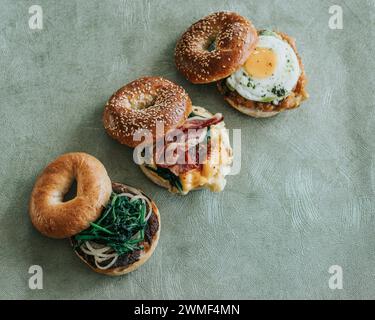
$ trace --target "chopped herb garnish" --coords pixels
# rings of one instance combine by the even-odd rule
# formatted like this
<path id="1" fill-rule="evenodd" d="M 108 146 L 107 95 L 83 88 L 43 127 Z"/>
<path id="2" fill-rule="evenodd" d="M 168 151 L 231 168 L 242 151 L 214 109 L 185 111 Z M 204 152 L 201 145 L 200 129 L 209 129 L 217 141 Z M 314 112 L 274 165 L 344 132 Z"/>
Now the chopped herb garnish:
<path id="1" fill-rule="evenodd" d="M 272 88 L 271 92 L 277 96 L 278 97 L 284 97 L 286 94 L 286 90 L 283 88 L 277 88 L 276 86 Z"/>
<path id="2" fill-rule="evenodd" d="M 256 84 L 252 81 L 253 80 L 249 78 L 248 80 L 247 87 L 252 87 L 250 88 L 255 89 L 256 88 Z"/>
<path id="3" fill-rule="evenodd" d="M 108 246 L 114 249 L 118 255 L 126 254 L 137 250 L 141 250 L 144 248 L 138 244 L 144 240 L 144 232 L 147 222 L 145 219 L 147 210 L 146 205 L 140 198 L 132 201 L 126 196 L 120 196 L 116 193 L 112 193 L 110 200 L 103 213 L 99 219 L 92 223 L 91 222 L 89 228 L 81 232 L 74 237 L 77 242 L 77 248 L 85 241 L 91 241 Z"/>

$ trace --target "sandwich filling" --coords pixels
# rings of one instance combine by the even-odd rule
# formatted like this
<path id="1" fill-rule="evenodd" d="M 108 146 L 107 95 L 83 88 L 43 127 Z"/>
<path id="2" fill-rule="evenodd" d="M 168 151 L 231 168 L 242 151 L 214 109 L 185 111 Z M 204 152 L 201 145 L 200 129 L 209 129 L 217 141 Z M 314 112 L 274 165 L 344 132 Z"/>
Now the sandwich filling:
<path id="1" fill-rule="evenodd" d="M 301 70 L 297 55 L 291 45 L 275 32 L 269 31 L 259 31 L 259 41 L 257 46 L 243 66 L 225 80 L 225 85 L 231 91 L 236 91 L 239 95 L 248 100 L 267 103 L 271 103 L 277 105 L 284 99 L 289 96 L 296 86 L 301 74 Z"/>
<path id="2" fill-rule="evenodd" d="M 183 143 L 169 142 L 165 144 L 162 154 L 165 155 L 167 151 L 172 145 L 176 151 L 180 150 L 179 155 L 172 163 L 160 161 L 160 153 L 154 155 L 154 163 L 145 165 L 146 169 L 151 171 L 163 180 L 169 182 L 171 190 L 184 194 L 193 189 L 201 187 L 207 187 L 213 191 L 221 191 L 225 185 L 225 177 L 230 171 L 232 160 L 232 150 L 230 146 L 229 139 L 223 120 L 223 116 L 220 114 L 211 115 L 205 109 L 198 107 L 194 107 L 186 122 L 179 129 L 186 136 L 182 139 Z M 189 129 L 195 129 L 196 134 L 192 138 L 189 134 Z"/>
<path id="3" fill-rule="evenodd" d="M 89 228 L 72 237 L 72 242 L 76 251 L 83 258 L 93 267 L 103 270 L 119 267 L 125 267 L 139 260 L 143 252 L 147 252 L 151 246 L 153 239 L 159 228 L 158 218 L 154 212 L 151 201 L 139 191 L 130 187 L 126 187 L 114 184 L 113 192 L 109 201 L 101 216 L 96 221 L 91 223 Z"/>

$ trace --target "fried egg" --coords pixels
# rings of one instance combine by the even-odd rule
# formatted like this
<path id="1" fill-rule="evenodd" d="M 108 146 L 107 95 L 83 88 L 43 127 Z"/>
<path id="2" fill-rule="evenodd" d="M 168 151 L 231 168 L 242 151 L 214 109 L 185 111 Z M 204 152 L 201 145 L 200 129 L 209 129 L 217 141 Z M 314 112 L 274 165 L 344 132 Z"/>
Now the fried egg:
<path id="1" fill-rule="evenodd" d="M 298 59 L 296 54 L 292 47 L 277 34 L 270 31 L 262 31 L 259 36 L 259 41 L 257 46 L 243 66 L 229 77 L 227 78 L 226 83 L 229 89 L 233 91 L 237 91 L 241 96 L 249 100 L 263 102 L 271 102 L 277 104 L 291 93 L 296 85 L 301 73 Z"/>

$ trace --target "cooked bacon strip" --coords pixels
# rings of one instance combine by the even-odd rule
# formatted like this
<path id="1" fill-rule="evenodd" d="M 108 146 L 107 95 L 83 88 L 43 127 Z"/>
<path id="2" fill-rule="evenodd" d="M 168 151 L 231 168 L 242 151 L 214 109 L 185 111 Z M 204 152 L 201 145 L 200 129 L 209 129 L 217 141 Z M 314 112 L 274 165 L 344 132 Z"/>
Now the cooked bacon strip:
<path id="1" fill-rule="evenodd" d="M 194 118 L 190 119 L 187 119 L 185 123 L 179 128 L 180 130 L 195 129 L 199 129 L 214 125 L 222 121 L 223 121 L 224 117 L 221 113 L 217 113 L 212 117 L 208 119 L 203 119 L 205 118 L 199 119 Z"/>
<path id="2" fill-rule="evenodd" d="M 184 159 L 181 159 L 181 156 L 177 158 L 175 164 L 158 163 L 162 161 L 157 161 L 158 166 L 163 168 L 167 168 L 173 173 L 177 176 L 182 173 L 184 173 L 194 169 L 198 169 L 202 167 L 202 161 L 209 158 L 210 152 L 210 145 L 201 144 L 193 146 L 189 148 L 187 142 L 188 130 L 191 129 L 199 130 L 219 123 L 224 119 L 221 113 L 217 113 L 212 117 L 208 119 L 203 118 L 201 119 L 194 118 L 188 119 L 186 121 L 182 126 L 177 129 L 183 131 L 185 138 L 185 144 L 177 146 L 175 152 L 178 154 L 183 155 Z M 165 151 L 172 142 L 167 142 L 164 146 L 163 154 L 165 155 Z M 192 155 L 195 153 L 195 160 Z M 182 147 L 182 152 L 178 153 L 179 150 L 180 152 Z"/>
<path id="3" fill-rule="evenodd" d="M 177 158 L 176 163 L 172 165 L 168 164 L 158 164 L 159 167 L 167 168 L 173 173 L 177 176 L 181 173 L 184 173 L 194 169 L 201 169 L 203 163 L 209 156 L 211 148 L 210 143 L 206 144 L 198 145 L 194 146 L 193 148 L 187 149 L 185 151 L 181 156 L 185 159 Z M 195 159 L 193 154 L 195 153 Z"/>

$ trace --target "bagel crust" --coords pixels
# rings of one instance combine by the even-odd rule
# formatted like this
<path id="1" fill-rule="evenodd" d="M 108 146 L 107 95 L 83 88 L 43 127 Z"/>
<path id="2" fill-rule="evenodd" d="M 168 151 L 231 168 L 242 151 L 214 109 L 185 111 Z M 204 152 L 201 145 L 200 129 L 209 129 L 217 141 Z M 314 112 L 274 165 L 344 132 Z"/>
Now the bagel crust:
<path id="1" fill-rule="evenodd" d="M 251 52 L 256 46 L 258 39 L 257 31 L 250 21 L 236 13 L 232 12 L 216 12 L 196 22 L 182 35 L 177 44 L 175 50 L 175 63 L 177 68 L 187 79 L 193 83 L 200 84 L 214 82 L 229 76 L 245 63 Z M 213 43 L 215 46 L 211 52 L 210 47 Z"/>
<path id="2" fill-rule="evenodd" d="M 144 246 L 144 250 L 135 252 L 125 255 L 123 259 L 118 259 L 114 266 L 108 269 L 101 269 L 96 267 L 92 257 L 87 255 L 79 248 L 75 248 L 74 250 L 78 257 L 91 268 L 95 272 L 112 276 L 118 276 L 126 274 L 135 270 L 145 263 L 152 255 L 157 246 L 160 235 L 160 216 L 159 211 L 154 202 L 141 191 L 140 192 L 150 200 L 153 211 L 148 221 L 147 229 L 145 233 L 147 235 L 144 242 L 141 244 Z M 123 184 L 117 183 L 112 183 L 114 193 L 125 193 L 130 192 L 133 188 Z M 71 244 L 75 247 L 75 240 L 71 237 Z"/>
<path id="3" fill-rule="evenodd" d="M 190 98 L 183 88 L 168 80 L 160 77 L 144 77 L 131 82 L 115 92 L 106 104 L 103 117 L 104 126 L 108 134 L 114 139 L 130 147 L 135 147 L 142 142 L 133 139 L 135 133 L 144 130 L 149 130 L 156 138 L 156 122 L 162 122 L 164 126 L 164 133 L 184 123 L 191 111 L 192 105 Z"/>
<path id="4" fill-rule="evenodd" d="M 89 223 L 95 221 L 100 215 L 102 210 L 109 200 L 112 190 L 111 181 L 102 163 L 94 157 L 85 153 L 68 153 L 57 158 L 46 167 L 37 179 L 31 194 L 29 209 L 31 220 L 36 229 L 46 236 L 54 238 L 67 238 L 89 227 Z M 74 180 L 77 180 L 77 194 L 75 198 L 71 200 L 63 202 L 63 197 L 69 190 Z"/>
<path id="5" fill-rule="evenodd" d="M 250 116 L 262 118 L 274 116 L 283 111 L 293 109 L 299 107 L 304 100 L 308 99 L 309 95 L 306 90 L 307 80 L 303 64 L 301 58 L 298 53 L 294 39 L 283 33 L 277 32 L 278 35 L 292 47 L 296 54 L 298 59 L 301 72 L 300 76 L 294 89 L 291 94 L 281 101 L 276 105 L 270 102 L 261 102 L 249 100 L 243 97 L 236 91 L 229 90 L 226 85 L 226 79 L 217 82 L 218 91 L 224 95 L 224 99 L 233 107 L 241 112 Z"/>

